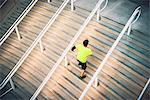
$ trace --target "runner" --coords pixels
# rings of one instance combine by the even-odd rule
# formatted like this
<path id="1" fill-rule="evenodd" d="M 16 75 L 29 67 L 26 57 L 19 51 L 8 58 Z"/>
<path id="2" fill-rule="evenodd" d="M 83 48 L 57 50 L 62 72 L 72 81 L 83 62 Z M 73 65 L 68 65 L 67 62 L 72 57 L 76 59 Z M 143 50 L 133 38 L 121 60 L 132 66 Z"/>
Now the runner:
<path id="1" fill-rule="evenodd" d="M 92 55 L 92 50 L 91 49 L 87 47 L 89 43 L 89 41 L 88 40 L 84 40 L 83 42 L 83 46 L 82 44 L 78 44 L 74 46 L 73 46 L 71 50 L 74 51 L 76 48 L 77 52 L 77 61 L 79 62 L 78 65 L 81 66 L 82 70 L 80 76 L 81 80 L 82 79 L 86 77 L 85 71 L 87 66 L 86 64 L 88 55 L 89 56 Z"/>

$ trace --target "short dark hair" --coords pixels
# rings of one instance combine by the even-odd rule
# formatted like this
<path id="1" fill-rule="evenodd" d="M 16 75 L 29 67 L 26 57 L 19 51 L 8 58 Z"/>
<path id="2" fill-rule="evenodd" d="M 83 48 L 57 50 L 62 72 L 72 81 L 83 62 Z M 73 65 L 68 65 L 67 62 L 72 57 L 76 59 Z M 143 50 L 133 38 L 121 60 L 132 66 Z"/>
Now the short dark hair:
<path id="1" fill-rule="evenodd" d="M 88 46 L 89 40 L 87 40 L 87 39 L 83 41 L 83 44 L 86 48 Z"/>

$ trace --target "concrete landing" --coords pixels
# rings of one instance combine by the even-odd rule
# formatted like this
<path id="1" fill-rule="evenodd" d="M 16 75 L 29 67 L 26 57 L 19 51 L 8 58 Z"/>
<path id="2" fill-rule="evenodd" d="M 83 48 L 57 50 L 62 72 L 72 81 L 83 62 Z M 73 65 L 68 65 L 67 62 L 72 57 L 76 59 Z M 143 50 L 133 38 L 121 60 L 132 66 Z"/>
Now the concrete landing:
<path id="1" fill-rule="evenodd" d="M 137 7 L 141 5 L 142 9 L 142 13 L 139 19 L 133 26 L 134 29 L 139 31 L 148 35 L 150 35 L 149 32 L 149 9 L 148 2 L 135 2 L 135 0 L 130 0 L 132 1 L 126 0 L 109 0 L 109 2 L 106 8 L 101 14 L 101 15 L 113 20 L 117 22 L 125 25 L 131 15 L 135 9 Z M 85 9 L 92 11 L 92 10 L 95 6 L 98 1 L 99 0 L 77 0 L 75 4 L 76 5 Z"/>

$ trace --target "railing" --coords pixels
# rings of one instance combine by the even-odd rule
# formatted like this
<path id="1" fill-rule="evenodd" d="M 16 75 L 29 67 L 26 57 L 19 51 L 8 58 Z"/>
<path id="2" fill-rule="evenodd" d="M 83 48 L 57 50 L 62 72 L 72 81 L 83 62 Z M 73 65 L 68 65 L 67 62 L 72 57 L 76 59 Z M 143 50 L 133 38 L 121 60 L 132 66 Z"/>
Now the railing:
<path id="1" fill-rule="evenodd" d="M 0 8 L 5 4 L 7 0 L 4 0 L 0 6 Z"/>
<path id="2" fill-rule="evenodd" d="M 80 35 L 81 33 L 87 25 L 94 15 L 99 8 L 100 6 L 105 0 L 99 0 L 95 7 L 87 18 L 84 22 L 82 26 L 80 28 L 76 34 L 70 42 L 68 46 L 64 51 L 61 56 L 57 61 L 54 66 L 53 66 L 51 70 L 43 81 L 41 85 L 40 85 L 36 91 L 30 99 L 31 100 L 35 100 L 38 95 L 43 88 L 51 77 L 59 65 L 63 60 L 73 45 L 77 39 Z M 106 0 L 106 4 L 108 1 Z"/>
<path id="3" fill-rule="evenodd" d="M 61 12 L 67 4 L 69 1 L 70 0 L 65 0 L 62 4 L 58 9 L 56 12 L 49 21 L 40 33 L 35 40 L 24 54 L 14 67 L 10 72 L 5 78 L 1 84 L 0 85 L 0 90 L 4 87 L 15 73 L 19 68 L 24 61 L 26 59 L 33 49 L 37 44 L 39 41 L 41 45 L 41 39 L 52 24 L 56 19 Z"/>
<path id="4" fill-rule="evenodd" d="M 141 100 L 142 97 L 147 88 L 150 83 L 150 78 L 149 78 L 142 91 L 139 96 L 137 100 Z"/>
<path id="5" fill-rule="evenodd" d="M 2 97 L 10 91 L 14 89 L 15 89 L 14 83 L 13 83 L 12 79 L 8 80 L 10 81 L 10 85 L 11 87 L 3 93 L 1 93 L 0 98 Z"/>
<path id="6" fill-rule="evenodd" d="M 125 26 L 121 32 L 112 46 L 109 50 L 102 62 L 98 68 L 90 81 L 82 93 L 79 99 L 80 100 L 84 99 L 83 98 L 86 94 L 95 80 L 96 78 L 97 80 L 97 75 L 99 74 L 102 69 L 104 65 L 107 61 L 110 55 L 112 54 L 113 50 L 114 50 L 121 39 L 123 35 L 124 35 L 128 28 L 128 33 L 130 29 L 131 32 L 131 25 L 136 21 L 137 21 L 137 20 L 139 17 L 141 13 L 141 7 L 137 7 L 139 8 L 136 8 L 132 15 L 129 19 Z M 136 19 L 135 18 L 136 16 Z"/>
<path id="7" fill-rule="evenodd" d="M 26 15 L 28 13 L 38 0 L 32 0 L 32 1 L 28 6 L 18 18 L 7 31 L 0 40 L 0 47 L 3 43 L 13 31 L 17 26 L 18 24 L 19 26 L 19 24 Z"/>

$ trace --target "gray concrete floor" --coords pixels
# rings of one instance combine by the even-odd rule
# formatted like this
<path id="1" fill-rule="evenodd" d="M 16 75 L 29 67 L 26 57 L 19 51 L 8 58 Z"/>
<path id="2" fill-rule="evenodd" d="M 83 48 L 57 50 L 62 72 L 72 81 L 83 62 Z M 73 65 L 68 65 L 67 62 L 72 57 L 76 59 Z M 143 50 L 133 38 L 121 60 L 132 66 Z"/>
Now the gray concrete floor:
<path id="1" fill-rule="evenodd" d="M 135 0 L 130 1 L 128 0 L 108 0 L 109 2 L 106 8 L 101 14 L 101 15 L 113 20 L 117 22 L 125 25 L 128 20 L 135 9 L 137 7 L 141 5 L 142 9 L 142 12 L 140 17 L 136 23 L 134 23 L 133 28 L 134 29 L 146 34 L 150 35 L 149 32 L 149 6 L 148 2 L 144 3 L 145 4 L 138 2 L 131 2 Z M 76 5 L 78 6 L 89 10 L 92 11 L 92 10 L 95 6 L 98 1 L 99 0 L 76 0 L 75 6 Z"/>

